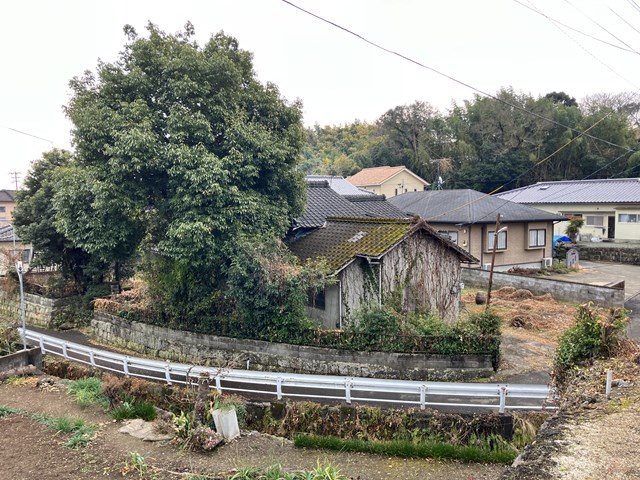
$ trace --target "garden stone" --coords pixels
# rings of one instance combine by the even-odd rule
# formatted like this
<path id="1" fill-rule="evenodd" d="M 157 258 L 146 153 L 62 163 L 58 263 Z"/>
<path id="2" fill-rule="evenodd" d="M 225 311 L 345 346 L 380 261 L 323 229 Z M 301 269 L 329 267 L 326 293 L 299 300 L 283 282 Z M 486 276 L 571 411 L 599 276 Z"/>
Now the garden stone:
<path id="1" fill-rule="evenodd" d="M 148 422 L 141 419 L 132 419 L 134 420 L 127 421 L 124 426 L 119 429 L 119 433 L 124 433 L 143 440 L 152 442 L 157 441 L 165 441 L 173 439 L 173 435 L 169 434 L 158 433 L 154 430 L 154 426 L 153 422 Z"/>

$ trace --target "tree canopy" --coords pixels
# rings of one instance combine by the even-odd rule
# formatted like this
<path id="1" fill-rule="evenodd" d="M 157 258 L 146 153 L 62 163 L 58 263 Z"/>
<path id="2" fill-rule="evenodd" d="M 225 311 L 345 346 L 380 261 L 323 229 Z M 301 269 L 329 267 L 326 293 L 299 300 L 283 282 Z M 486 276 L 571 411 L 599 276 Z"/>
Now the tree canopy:
<path id="1" fill-rule="evenodd" d="M 418 102 L 393 108 L 381 115 L 375 123 L 358 122 L 338 127 L 316 127 L 307 130 L 308 143 L 303 166 L 310 173 L 344 174 L 335 165 L 349 165 L 347 175 L 360 168 L 385 165 L 405 165 L 428 181 L 435 183 L 438 175 L 437 164 L 449 167 L 439 170 L 447 188 L 471 188 L 487 192 L 506 184 L 505 190 L 539 181 L 640 175 L 640 155 L 627 150 L 638 150 L 640 134 L 638 119 L 640 110 L 628 94 L 589 96 L 580 104 L 566 92 L 554 92 L 538 97 L 504 88 L 496 93 L 494 98 L 477 95 L 443 113 L 426 102 Z M 578 134 L 586 129 L 591 136 L 601 138 L 606 142 Z M 435 162 L 445 157 L 447 162 Z M 622 146 L 616 148 L 607 142 Z"/>
<path id="2" fill-rule="evenodd" d="M 129 40 L 116 63 L 99 63 L 96 76 L 89 72 L 71 82 L 73 94 L 66 111 L 73 124 L 74 160 L 59 172 L 63 179 L 53 201 L 57 211 L 56 228 L 80 247 L 110 262 L 129 259 L 143 242 L 147 248 L 197 268 L 224 264 L 229 250 L 239 237 L 265 236 L 281 237 L 303 205 L 304 185 L 296 168 L 303 141 L 300 105 L 285 103 L 274 84 L 260 84 L 253 71 L 251 53 L 241 49 L 235 39 L 222 33 L 216 34 L 202 47 L 193 40 L 193 27 L 188 23 L 184 31 L 174 35 L 168 34 L 149 23 L 147 37 L 138 37 L 132 27 L 125 27 Z"/>

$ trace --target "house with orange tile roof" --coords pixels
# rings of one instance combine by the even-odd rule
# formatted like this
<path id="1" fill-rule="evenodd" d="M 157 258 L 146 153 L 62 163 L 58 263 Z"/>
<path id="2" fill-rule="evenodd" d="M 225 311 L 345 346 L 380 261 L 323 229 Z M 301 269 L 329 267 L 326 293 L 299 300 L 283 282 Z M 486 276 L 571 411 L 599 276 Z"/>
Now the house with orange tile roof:
<path id="1" fill-rule="evenodd" d="M 379 167 L 365 168 L 353 175 L 345 179 L 355 186 L 380 195 L 384 195 L 388 198 L 405 193 L 427 190 L 430 184 L 404 166 L 383 166 Z"/>

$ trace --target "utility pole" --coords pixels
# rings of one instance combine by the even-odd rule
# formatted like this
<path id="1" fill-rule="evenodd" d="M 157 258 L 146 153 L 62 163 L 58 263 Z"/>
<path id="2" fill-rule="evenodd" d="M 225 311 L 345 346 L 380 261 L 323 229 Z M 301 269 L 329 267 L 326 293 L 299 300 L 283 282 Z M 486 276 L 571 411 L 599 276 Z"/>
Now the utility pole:
<path id="1" fill-rule="evenodd" d="M 495 261 L 496 252 L 498 243 L 498 237 L 500 233 L 506 231 L 507 227 L 500 228 L 500 224 L 501 214 L 498 214 L 496 218 L 492 250 L 492 257 L 489 278 L 487 296 L 486 308 L 488 309 L 490 304 L 491 298 L 492 283 Z"/>
<path id="2" fill-rule="evenodd" d="M 20 176 L 20 172 L 16 170 L 9 172 L 9 174 L 13 181 L 15 185 L 15 190 L 18 190 L 18 181 Z"/>

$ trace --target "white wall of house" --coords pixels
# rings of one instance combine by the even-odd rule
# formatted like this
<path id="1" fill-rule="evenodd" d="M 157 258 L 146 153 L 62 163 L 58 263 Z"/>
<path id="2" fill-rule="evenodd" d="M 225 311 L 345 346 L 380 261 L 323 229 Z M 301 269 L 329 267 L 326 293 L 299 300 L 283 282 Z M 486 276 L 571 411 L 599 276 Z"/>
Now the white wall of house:
<path id="1" fill-rule="evenodd" d="M 401 171 L 401 172 L 379 185 L 366 186 L 360 187 L 377 194 L 383 194 L 388 198 L 408 192 L 423 191 L 426 184 L 407 171 Z"/>
<path id="2" fill-rule="evenodd" d="M 636 205 L 596 204 L 541 204 L 531 205 L 542 210 L 554 213 L 558 213 L 569 216 L 574 215 L 580 215 L 586 221 L 579 233 L 599 237 L 603 239 L 610 238 L 621 241 L 640 241 L 640 203 Z M 554 234 L 566 234 L 566 228 L 569 222 L 559 222 L 554 229 Z"/>

